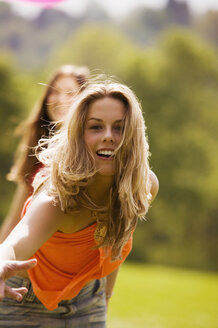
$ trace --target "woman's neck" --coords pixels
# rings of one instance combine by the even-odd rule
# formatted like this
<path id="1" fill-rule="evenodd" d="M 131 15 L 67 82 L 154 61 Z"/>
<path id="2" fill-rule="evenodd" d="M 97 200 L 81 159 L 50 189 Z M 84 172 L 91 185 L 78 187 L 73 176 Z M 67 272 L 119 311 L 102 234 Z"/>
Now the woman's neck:
<path id="1" fill-rule="evenodd" d="M 114 180 L 114 176 L 103 176 L 97 173 L 96 173 L 92 180 L 88 186 L 88 188 L 87 186 L 88 192 L 91 198 L 96 204 L 100 206 L 104 206 L 108 205 L 110 194 L 110 190 L 113 184 Z"/>

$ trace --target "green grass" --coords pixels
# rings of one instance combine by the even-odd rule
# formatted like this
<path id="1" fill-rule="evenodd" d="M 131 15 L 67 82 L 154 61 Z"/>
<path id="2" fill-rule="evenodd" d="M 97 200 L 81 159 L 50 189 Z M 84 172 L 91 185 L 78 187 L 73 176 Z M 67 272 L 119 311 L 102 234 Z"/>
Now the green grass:
<path id="1" fill-rule="evenodd" d="M 164 267 L 150 266 L 125 263 L 121 268 L 115 288 L 115 292 L 109 304 L 107 328 L 218 328 L 218 274 L 205 272 L 170 268 Z"/>

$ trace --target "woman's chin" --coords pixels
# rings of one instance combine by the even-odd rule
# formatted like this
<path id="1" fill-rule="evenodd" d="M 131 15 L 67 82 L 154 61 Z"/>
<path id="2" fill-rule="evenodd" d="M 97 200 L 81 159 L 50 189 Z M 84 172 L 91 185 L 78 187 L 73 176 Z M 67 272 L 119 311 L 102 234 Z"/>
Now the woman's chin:
<path id="1" fill-rule="evenodd" d="M 115 174 L 114 170 L 112 169 L 108 170 L 110 169 L 101 169 L 97 171 L 97 174 L 101 176 L 109 177 L 113 177 Z"/>

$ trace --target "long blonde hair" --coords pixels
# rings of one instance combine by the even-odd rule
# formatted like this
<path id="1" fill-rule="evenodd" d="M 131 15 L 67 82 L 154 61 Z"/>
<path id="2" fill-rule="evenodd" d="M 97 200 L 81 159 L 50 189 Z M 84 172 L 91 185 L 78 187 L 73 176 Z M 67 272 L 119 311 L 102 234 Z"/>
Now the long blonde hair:
<path id="1" fill-rule="evenodd" d="M 84 206 L 94 211 L 103 211 L 90 198 L 87 192 L 87 184 L 96 172 L 94 159 L 87 148 L 84 141 L 84 130 L 87 113 L 90 105 L 98 99 L 106 97 L 111 97 L 117 99 L 123 103 L 126 109 L 126 113 L 122 138 L 121 142 L 115 153 L 115 173 L 114 182 L 110 194 L 110 201 L 107 219 L 104 223 L 105 227 L 105 232 L 97 247 L 112 247 L 112 255 L 114 260 L 120 257 L 122 249 L 128 239 L 137 222 L 138 218 L 143 218 L 148 210 L 149 204 L 148 200 L 150 191 L 149 172 L 149 150 L 141 107 L 134 94 L 127 86 L 117 83 L 104 82 L 102 83 L 92 84 L 78 96 L 72 107 L 64 124 L 59 132 L 57 133 L 48 141 L 42 140 L 40 146 L 42 150 L 38 156 L 40 161 L 49 169 L 50 173 L 46 184 L 49 191 L 53 195 L 55 200 L 64 212 L 78 210 L 80 206 Z"/>

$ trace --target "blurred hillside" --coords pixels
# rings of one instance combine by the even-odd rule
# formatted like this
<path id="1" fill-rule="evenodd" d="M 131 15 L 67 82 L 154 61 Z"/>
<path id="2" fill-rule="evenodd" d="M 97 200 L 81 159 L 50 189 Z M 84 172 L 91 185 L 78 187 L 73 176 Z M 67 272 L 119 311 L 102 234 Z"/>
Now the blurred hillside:
<path id="1" fill-rule="evenodd" d="M 114 20 L 107 15 L 103 8 L 94 2 L 88 6 L 84 14 L 79 17 L 73 17 L 55 9 L 44 9 L 35 19 L 27 19 L 15 14 L 8 3 L 0 2 L 0 44 L 1 52 L 12 52 L 18 65 L 23 69 L 31 71 L 43 67 L 48 59 L 54 51 L 62 47 L 68 38 L 72 38 L 80 27 L 91 23 L 100 24 L 112 27 L 118 31 L 122 32 L 126 37 L 142 47 L 147 47 L 153 44 L 160 35 L 167 29 L 177 27 L 181 27 L 191 30 L 198 35 L 217 46 L 218 44 L 218 12 L 214 11 L 208 12 L 201 16 L 195 16 L 191 14 L 186 2 L 178 2 L 175 0 L 169 0 L 165 9 L 158 10 L 154 10 L 141 7 L 135 10 L 127 17 L 121 21 Z"/>

